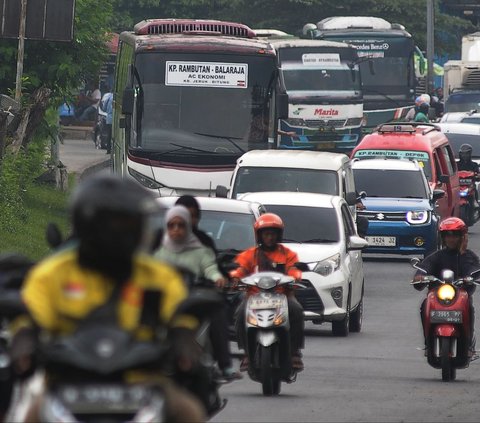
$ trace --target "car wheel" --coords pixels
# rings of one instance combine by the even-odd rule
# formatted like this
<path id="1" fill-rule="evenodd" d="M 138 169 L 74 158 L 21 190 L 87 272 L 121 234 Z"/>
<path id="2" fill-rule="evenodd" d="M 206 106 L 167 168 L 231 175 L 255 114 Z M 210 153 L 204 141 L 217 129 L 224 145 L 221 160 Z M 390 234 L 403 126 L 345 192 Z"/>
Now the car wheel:
<path id="1" fill-rule="evenodd" d="M 350 290 L 349 292 L 347 302 L 346 310 L 346 314 L 345 316 L 342 320 L 338 321 L 333 321 L 332 324 L 332 332 L 334 336 L 344 337 L 348 336 L 349 331 L 350 319 Z"/>
<path id="2" fill-rule="evenodd" d="M 350 332 L 352 332 L 357 333 L 361 331 L 363 320 L 363 304 L 364 290 L 362 285 L 362 290 L 361 297 L 360 301 L 356 308 L 351 314 L 350 318 L 349 327 Z"/>

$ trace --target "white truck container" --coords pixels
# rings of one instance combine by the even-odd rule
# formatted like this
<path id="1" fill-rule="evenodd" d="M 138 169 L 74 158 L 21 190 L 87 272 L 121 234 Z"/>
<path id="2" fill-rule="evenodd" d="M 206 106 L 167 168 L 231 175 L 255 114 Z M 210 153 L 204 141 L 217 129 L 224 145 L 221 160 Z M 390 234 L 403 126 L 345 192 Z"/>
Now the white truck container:
<path id="1" fill-rule="evenodd" d="M 461 60 L 465 62 L 480 62 L 480 31 L 475 33 L 469 34 L 462 37 L 462 45 Z"/>
<path id="2" fill-rule="evenodd" d="M 454 60 L 452 61 L 447 61 L 444 66 L 444 100 L 446 101 L 449 95 L 455 91 L 466 90 L 480 90 L 480 61 L 472 61 Z"/>

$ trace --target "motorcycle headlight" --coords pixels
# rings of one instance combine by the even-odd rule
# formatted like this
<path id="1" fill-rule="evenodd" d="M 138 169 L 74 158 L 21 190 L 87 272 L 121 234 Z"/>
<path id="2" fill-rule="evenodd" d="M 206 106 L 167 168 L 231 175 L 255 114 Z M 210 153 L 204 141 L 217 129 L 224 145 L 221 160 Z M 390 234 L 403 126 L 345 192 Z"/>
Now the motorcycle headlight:
<path id="1" fill-rule="evenodd" d="M 322 261 L 318 262 L 313 271 L 323 276 L 327 276 L 331 274 L 337 270 L 339 268 L 340 264 L 340 254 L 336 254 Z"/>
<path id="2" fill-rule="evenodd" d="M 463 189 L 460 189 L 459 193 L 460 197 L 464 197 L 468 196 L 468 193 L 469 189 L 467 188 Z"/>
<path id="3" fill-rule="evenodd" d="M 427 211 L 408 211 L 406 215 L 406 219 L 408 223 L 413 224 L 422 224 L 426 223 L 429 219 L 429 212 Z"/>
<path id="4" fill-rule="evenodd" d="M 448 284 L 442 284 L 437 291 L 437 298 L 441 301 L 447 303 L 449 303 L 455 298 L 456 292 L 455 288 L 452 285 Z"/>

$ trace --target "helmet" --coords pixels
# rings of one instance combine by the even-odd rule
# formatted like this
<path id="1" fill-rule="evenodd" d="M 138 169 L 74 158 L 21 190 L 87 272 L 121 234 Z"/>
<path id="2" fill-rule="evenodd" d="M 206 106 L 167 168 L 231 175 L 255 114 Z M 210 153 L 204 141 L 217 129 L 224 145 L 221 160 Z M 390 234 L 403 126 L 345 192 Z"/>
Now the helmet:
<path id="1" fill-rule="evenodd" d="M 467 226 L 462 219 L 455 217 L 449 217 L 441 222 L 439 226 L 439 231 L 442 236 L 446 234 L 447 233 L 455 232 L 459 232 L 462 234 L 466 234 L 468 230 Z"/>
<path id="2" fill-rule="evenodd" d="M 459 156 L 460 160 L 465 161 L 469 161 L 471 158 L 473 149 L 471 145 L 469 144 L 462 144 L 459 150 Z"/>
<path id="3" fill-rule="evenodd" d="M 284 224 L 281 218 L 277 215 L 273 213 L 266 213 L 261 215 L 254 225 L 254 229 L 257 243 L 261 242 L 260 241 L 260 237 L 259 235 L 262 230 L 267 229 L 276 229 L 279 234 L 279 240 L 281 240 L 283 236 Z"/>
<path id="4" fill-rule="evenodd" d="M 109 174 L 103 174 L 86 179 L 78 188 L 72 197 L 70 205 L 73 227 L 73 235 L 80 241 L 80 260 L 82 264 L 101 270 L 110 270 L 122 262 L 129 263 L 135 251 L 146 241 L 145 236 L 149 229 L 147 224 L 149 215 L 158 209 L 153 196 L 136 182 L 132 180 Z"/>

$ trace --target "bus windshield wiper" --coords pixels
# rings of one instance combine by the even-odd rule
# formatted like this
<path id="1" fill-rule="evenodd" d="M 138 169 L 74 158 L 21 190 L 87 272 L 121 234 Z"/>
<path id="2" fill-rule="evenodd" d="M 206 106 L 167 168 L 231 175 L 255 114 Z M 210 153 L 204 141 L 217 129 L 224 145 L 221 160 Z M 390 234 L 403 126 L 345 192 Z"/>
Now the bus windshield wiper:
<path id="1" fill-rule="evenodd" d="M 147 151 L 143 150 L 146 154 L 147 152 L 149 157 L 159 157 L 165 155 L 174 153 L 179 152 L 184 150 L 197 152 L 205 154 L 212 154 L 213 152 L 192 147 L 179 145 L 180 144 L 169 143 L 172 145 L 177 147 L 179 147 L 174 149 L 165 151 Z"/>
<path id="2" fill-rule="evenodd" d="M 232 140 L 239 140 L 242 138 L 225 136 L 210 134 L 195 132 L 196 135 L 204 136 L 212 138 L 221 139 L 227 140 L 228 141 L 237 148 L 240 152 L 244 153 L 247 152 L 234 141 Z"/>

